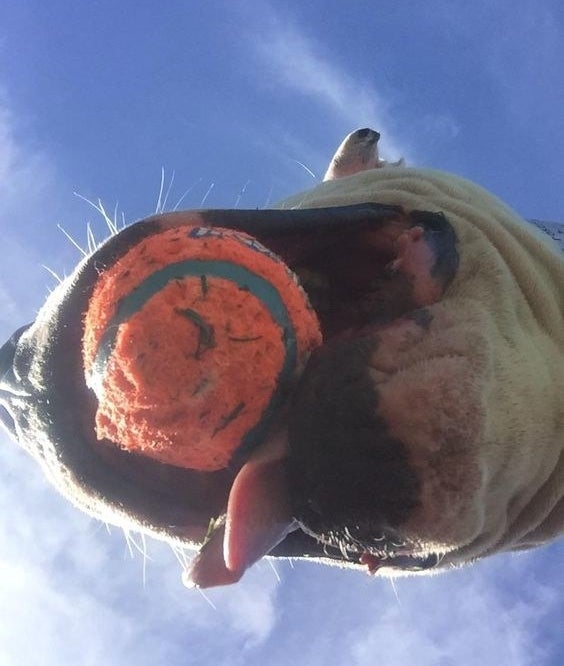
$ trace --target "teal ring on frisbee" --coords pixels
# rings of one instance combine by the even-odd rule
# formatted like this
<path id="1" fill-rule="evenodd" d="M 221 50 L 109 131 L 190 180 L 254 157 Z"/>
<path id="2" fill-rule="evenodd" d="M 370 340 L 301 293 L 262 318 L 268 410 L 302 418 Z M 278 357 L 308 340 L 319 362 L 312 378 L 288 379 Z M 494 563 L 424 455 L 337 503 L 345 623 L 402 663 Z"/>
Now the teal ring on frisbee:
<path id="1" fill-rule="evenodd" d="M 100 341 L 92 369 L 88 376 L 88 386 L 96 392 L 102 390 L 102 384 L 106 369 L 116 343 L 119 327 L 143 308 L 146 303 L 172 281 L 193 277 L 223 278 L 248 291 L 264 305 L 278 326 L 282 329 L 285 351 L 284 360 L 276 382 L 276 387 L 259 421 L 246 433 L 231 459 L 230 465 L 234 465 L 246 457 L 251 450 L 265 438 L 276 412 L 283 400 L 286 386 L 295 371 L 297 362 L 297 348 L 296 333 L 285 304 L 278 290 L 264 278 L 237 264 L 226 261 L 190 259 L 168 265 L 156 271 L 143 280 L 131 293 L 119 301 L 114 315 L 108 323 Z"/>

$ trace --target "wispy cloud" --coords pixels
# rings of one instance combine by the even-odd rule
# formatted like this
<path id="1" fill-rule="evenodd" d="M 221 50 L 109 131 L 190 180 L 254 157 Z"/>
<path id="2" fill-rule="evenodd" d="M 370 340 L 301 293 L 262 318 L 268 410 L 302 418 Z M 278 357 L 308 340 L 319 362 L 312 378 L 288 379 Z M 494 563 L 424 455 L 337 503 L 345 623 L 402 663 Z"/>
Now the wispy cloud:
<path id="1" fill-rule="evenodd" d="M 17 139 L 17 120 L 7 105 L 6 96 L 2 92 L 0 87 L 0 210 L 3 217 L 9 213 L 23 213 L 30 210 L 53 184 L 54 180 L 54 171 L 46 156 L 40 150 L 26 147 L 22 139 Z M 12 221 L 8 218 L 3 220 L 3 232 L 7 229 Z"/>
<path id="2" fill-rule="evenodd" d="M 370 82 L 357 78 L 324 55 L 321 47 L 310 38 L 288 17 L 283 18 L 269 8 L 261 18 L 261 30 L 253 34 L 253 43 L 262 63 L 267 69 L 270 77 L 274 77 L 276 84 L 315 100 L 321 105 L 325 112 L 331 114 L 350 131 L 359 127 L 369 126 L 379 130 L 382 135 L 382 150 L 391 158 L 408 155 L 408 149 L 389 127 L 389 106 Z"/>
<path id="3" fill-rule="evenodd" d="M 318 106 L 312 108 L 311 115 L 318 115 L 327 131 L 327 140 L 331 142 L 332 149 L 336 149 L 339 142 L 348 132 L 361 127 L 371 126 L 381 132 L 380 152 L 388 159 L 397 159 L 403 156 L 410 161 L 413 151 L 397 133 L 391 121 L 392 101 L 381 94 L 374 82 L 343 67 L 327 46 L 317 40 L 300 25 L 290 11 L 281 9 L 268 2 L 252 3 L 252 10 L 235 10 L 246 27 L 247 45 L 251 54 L 257 84 L 277 89 L 277 94 L 285 91 L 296 100 L 299 95 Z M 309 146 L 307 138 L 296 139 L 290 136 L 287 129 L 277 134 L 277 140 L 293 149 L 298 158 L 310 166 L 318 163 L 319 147 Z M 323 173 L 331 156 L 327 155 L 323 164 Z"/>
<path id="4" fill-rule="evenodd" d="M 284 587 L 279 596 L 284 603 L 284 634 L 298 637 L 296 641 L 284 641 L 280 626 L 266 645 L 269 663 L 278 666 L 296 662 L 316 666 L 327 664 L 352 664 L 356 666 L 370 666 L 375 663 L 397 666 L 412 664 L 427 666 L 462 664 L 470 666 L 494 666 L 499 663 L 514 666 L 548 666 L 555 663 L 555 642 L 547 637 L 546 628 L 560 622 L 562 611 L 561 595 L 548 576 L 531 575 L 532 569 L 538 569 L 539 553 L 515 556 L 505 555 L 469 568 L 432 577 L 401 579 L 392 585 L 386 580 L 373 580 L 365 575 L 348 572 L 324 571 L 318 567 L 304 565 L 284 574 Z M 553 551 L 552 558 L 558 558 L 558 551 Z M 282 640 L 283 648 L 275 643 Z"/>
<path id="5" fill-rule="evenodd" d="M 185 663 L 179 655 L 188 656 L 208 642 L 217 654 L 225 646 L 237 644 L 252 650 L 268 639 L 277 622 L 276 601 L 279 584 L 269 567 L 257 567 L 247 575 L 243 583 L 233 588 L 208 591 L 205 598 L 195 590 L 185 590 L 180 581 L 181 568 L 167 546 L 148 540 L 144 547 L 136 537 L 141 550 L 146 549 L 146 559 L 135 549 L 131 559 L 123 533 L 113 527 L 108 534 L 102 525 L 75 510 L 46 485 L 35 465 L 0 434 L 3 464 L 0 476 L 0 511 L 4 517 L 0 524 L 0 606 L 3 610 L 0 626 L 0 664 L 61 664 L 134 663 L 138 664 Z M 159 632 L 167 636 L 165 641 L 154 640 Z M 33 626 L 33 642 L 28 639 Z"/>
<path id="6" fill-rule="evenodd" d="M 35 269 L 41 263 L 32 239 L 35 232 L 39 228 L 51 203 L 54 184 L 54 171 L 43 152 L 25 146 L 17 137 L 17 122 L 7 103 L 5 95 L 0 86 L 0 226 L 2 253 L 2 263 L 0 267 L 0 328 L 19 325 L 19 317 L 26 312 L 33 297 L 33 292 L 45 293 L 45 287 L 36 282 L 39 271 Z M 29 229 L 30 238 L 26 240 L 21 231 L 25 228 Z M 23 299 L 29 303 L 27 309 Z M 22 280 L 22 274 L 27 278 Z"/>
<path id="7" fill-rule="evenodd" d="M 539 640 L 541 627 L 559 607 L 558 593 L 542 583 L 529 585 L 520 599 L 507 597 L 498 586 L 504 576 L 503 569 L 511 565 L 507 556 L 504 561 L 492 562 L 473 571 L 461 572 L 444 580 L 430 579 L 414 585 L 409 580 L 400 586 L 399 603 L 379 609 L 376 601 L 367 611 L 379 615 L 372 627 L 357 632 L 351 646 L 353 662 L 359 666 L 372 665 L 375 653 L 389 666 L 402 666 L 409 663 L 416 663 L 421 666 L 458 663 L 473 666 L 496 664 L 511 664 L 515 666 L 536 666 L 547 663 L 548 651 Z M 527 562 L 525 557 L 523 563 L 515 565 L 516 573 L 527 574 Z"/>

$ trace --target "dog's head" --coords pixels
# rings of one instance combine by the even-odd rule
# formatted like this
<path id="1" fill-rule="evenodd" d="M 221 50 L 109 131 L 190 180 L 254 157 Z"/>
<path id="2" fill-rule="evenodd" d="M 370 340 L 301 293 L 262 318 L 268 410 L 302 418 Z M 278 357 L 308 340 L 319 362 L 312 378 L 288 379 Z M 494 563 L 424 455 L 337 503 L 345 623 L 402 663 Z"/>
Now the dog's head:
<path id="1" fill-rule="evenodd" d="M 49 480 L 76 505 L 105 521 L 187 544 L 205 544 L 193 567 L 192 578 L 201 586 L 233 582 L 261 555 L 303 557 L 394 573 L 424 571 L 467 561 L 500 549 L 539 543 L 559 532 L 547 500 L 560 466 L 563 409 L 556 396 L 562 395 L 562 337 L 556 333 L 563 310 L 555 280 L 563 266 L 536 237 L 531 247 L 549 263 L 548 272 L 523 295 L 518 270 L 531 255 L 527 232 L 520 227 L 492 198 L 483 204 L 490 213 L 476 217 L 464 186 L 445 195 L 447 176 L 402 169 L 403 191 L 387 168 L 326 184 L 277 211 L 197 211 L 157 215 L 124 229 L 88 256 L 48 299 L 34 323 L 17 331 L 0 350 L 0 419 L 42 466 Z M 299 275 L 321 322 L 324 344 L 311 355 L 301 379 L 269 435 L 245 458 L 218 472 L 200 472 L 170 466 L 97 439 L 94 430 L 96 400 L 85 384 L 81 350 L 84 316 L 97 279 L 133 246 L 154 233 L 195 224 L 244 230 L 277 254 Z M 519 385 L 523 376 L 533 371 L 543 373 L 543 381 Z M 528 301 L 528 295 L 546 287 L 542 307 Z M 530 420 L 521 413 L 526 405 L 538 410 Z M 504 259 L 504 243 L 511 245 L 510 259 Z M 222 516 L 210 534 L 209 525 Z"/>

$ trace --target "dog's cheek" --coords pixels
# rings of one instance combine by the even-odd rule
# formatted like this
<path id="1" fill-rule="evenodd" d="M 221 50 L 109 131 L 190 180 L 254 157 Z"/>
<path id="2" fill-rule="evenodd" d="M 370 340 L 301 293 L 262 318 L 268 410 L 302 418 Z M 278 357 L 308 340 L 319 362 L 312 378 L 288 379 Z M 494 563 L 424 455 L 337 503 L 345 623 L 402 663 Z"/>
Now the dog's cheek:
<path id="1" fill-rule="evenodd" d="M 405 446 L 410 464 L 415 471 L 421 484 L 420 505 L 401 528 L 406 537 L 441 550 L 452 550 L 473 540 L 480 534 L 483 524 L 481 495 L 484 487 L 483 462 L 480 456 L 485 437 L 487 368 L 466 352 L 480 342 L 462 328 L 448 325 L 440 312 L 425 332 L 402 322 L 404 344 L 398 345 L 396 336 L 392 354 L 385 354 L 385 344 L 379 347 L 377 356 L 373 360 L 373 376 L 379 396 L 378 414 L 387 424 L 390 434 Z"/>

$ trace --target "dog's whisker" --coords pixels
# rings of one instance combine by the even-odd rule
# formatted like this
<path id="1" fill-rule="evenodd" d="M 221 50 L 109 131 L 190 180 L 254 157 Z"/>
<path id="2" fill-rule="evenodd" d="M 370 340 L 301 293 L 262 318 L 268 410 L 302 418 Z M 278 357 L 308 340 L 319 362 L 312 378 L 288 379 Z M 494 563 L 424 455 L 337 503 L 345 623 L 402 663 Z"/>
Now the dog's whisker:
<path id="1" fill-rule="evenodd" d="M 314 180 L 318 181 L 319 179 L 314 172 L 305 165 L 305 164 L 298 160 L 293 158 L 292 161 L 296 162 L 296 163 L 304 169 Z"/>
<path id="2" fill-rule="evenodd" d="M 155 213 L 158 214 L 162 212 L 162 207 L 161 205 L 164 187 L 165 172 L 164 165 L 161 169 L 161 175 L 159 191 L 155 211 Z"/>
<path id="3" fill-rule="evenodd" d="M 263 206 L 263 208 L 268 208 L 268 207 L 270 204 L 271 198 L 273 191 L 273 186 L 271 185 L 265 202 Z"/>
<path id="4" fill-rule="evenodd" d="M 143 589 L 145 589 L 146 585 L 147 564 L 147 560 L 149 559 L 146 540 L 145 534 L 141 532 L 141 537 L 143 553 L 142 576 L 143 585 Z"/>
<path id="5" fill-rule="evenodd" d="M 196 588 L 200 594 L 206 602 L 214 611 L 218 611 L 217 607 L 201 588 L 198 587 Z"/>
<path id="6" fill-rule="evenodd" d="M 126 539 L 128 543 L 128 547 L 133 557 L 133 549 L 137 551 L 142 557 L 147 556 L 143 549 L 142 545 L 140 546 L 137 542 L 132 533 L 127 529 Z M 125 535 L 125 529 L 124 532 Z"/>
<path id="7" fill-rule="evenodd" d="M 134 555 L 131 540 L 131 536 L 129 530 L 126 528 L 122 528 L 123 533 L 128 551 L 131 559 L 133 559 Z"/>
<path id="8" fill-rule="evenodd" d="M 117 235 L 118 231 L 118 226 L 117 222 L 118 218 L 118 203 L 116 202 L 114 209 L 113 219 L 111 220 L 107 219 L 106 222 L 110 231 L 111 235 Z"/>
<path id="9" fill-rule="evenodd" d="M 54 270 L 47 266 L 43 264 L 41 265 L 59 284 L 63 282 L 63 278 L 60 277 Z"/>
<path id="10" fill-rule="evenodd" d="M 398 593 L 394 578 L 389 576 L 389 580 L 397 602 L 400 607 L 402 606 Z"/>
<path id="11" fill-rule="evenodd" d="M 215 185 L 216 184 L 212 182 L 209 187 L 202 200 L 200 205 L 203 207 L 204 206 L 207 199 L 213 189 Z"/>
<path id="12" fill-rule="evenodd" d="M 271 559 L 267 558 L 268 563 L 273 571 L 278 583 L 281 583 L 281 578 L 277 569 L 275 565 Z"/>
<path id="13" fill-rule="evenodd" d="M 169 545 L 175 557 L 184 571 L 186 571 L 190 562 L 190 560 L 187 554 L 186 549 L 178 544 L 174 543 L 170 543 Z"/>
<path id="14" fill-rule="evenodd" d="M 87 224 L 87 242 L 89 254 L 91 254 L 97 249 L 97 243 L 89 221 Z"/>
<path id="15" fill-rule="evenodd" d="M 201 177 L 187 189 L 178 200 L 176 204 L 173 208 L 172 210 L 173 212 L 177 210 L 180 205 L 185 198 L 194 188 L 194 187 L 202 181 Z"/>
<path id="16" fill-rule="evenodd" d="M 247 188 L 251 181 L 247 179 L 247 181 L 243 186 L 241 190 L 237 196 L 234 206 L 235 209 L 237 209 L 243 196 L 245 193 Z"/>
<path id="17" fill-rule="evenodd" d="M 116 221 L 119 204 L 116 202 L 114 210 L 114 214 L 113 219 L 109 216 L 103 204 L 101 199 L 98 199 L 98 204 L 94 207 L 102 216 L 112 236 L 118 233 Z"/>
<path id="18" fill-rule="evenodd" d="M 175 176 L 175 171 L 173 171 L 172 174 L 169 184 L 162 203 L 162 207 L 160 212 L 164 212 L 166 210 L 166 206 L 172 186 L 174 182 Z"/>
<path id="19" fill-rule="evenodd" d="M 73 194 L 78 198 L 86 202 L 101 215 L 109 230 L 111 236 L 116 235 L 119 230 L 117 224 L 117 220 L 118 202 L 115 207 L 113 220 L 108 214 L 100 198 L 97 203 L 95 203 L 86 197 L 75 191 Z"/>
<path id="20" fill-rule="evenodd" d="M 80 245 L 63 227 L 59 224 L 57 224 L 57 227 L 65 236 L 77 250 L 81 253 L 83 257 L 88 257 L 88 252 L 80 246 Z"/>

